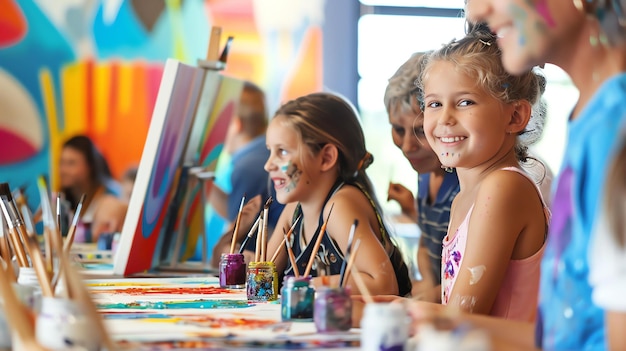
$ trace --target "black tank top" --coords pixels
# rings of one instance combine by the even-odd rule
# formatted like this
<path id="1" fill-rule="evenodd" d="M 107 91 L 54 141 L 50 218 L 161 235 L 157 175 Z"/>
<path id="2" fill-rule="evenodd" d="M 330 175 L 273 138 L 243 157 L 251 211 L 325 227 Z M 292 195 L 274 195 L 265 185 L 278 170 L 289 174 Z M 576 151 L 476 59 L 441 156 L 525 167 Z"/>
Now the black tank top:
<path id="1" fill-rule="evenodd" d="M 320 246 L 311 270 L 311 276 L 315 277 L 325 275 L 335 275 L 340 274 L 341 268 L 344 261 L 344 256 L 340 248 L 327 232 L 320 233 L 321 228 L 324 220 L 323 216 L 325 207 L 331 197 L 346 183 L 338 181 L 331 189 L 326 198 L 319 217 L 318 227 L 308 244 L 304 242 L 302 232 L 302 221 L 299 221 L 294 229 L 292 240 L 292 249 L 296 258 L 296 264 L 301 275 L 304 272 L 311 256 L 314 244 L 317 240 L 319 235 L 323 235 Z M 368 199 L 377 217 L 383 245 L 389 254 L 389 257 L 394 269 L 399 289 L 399 296 L 405 296 L 409 294 L 412 286 L 407 267 L 399 250 L 391 240 L 383 224 L 382 218 L 376 207 L 374 202 L 365 189 L 358 183 L 347 184 L 358 187 Z M 298 203 L 292 218 L 292 224 L 301 214 L 301 208 Z M 294 275 L 292 266 L 289 260 L 284 275 Z"/>

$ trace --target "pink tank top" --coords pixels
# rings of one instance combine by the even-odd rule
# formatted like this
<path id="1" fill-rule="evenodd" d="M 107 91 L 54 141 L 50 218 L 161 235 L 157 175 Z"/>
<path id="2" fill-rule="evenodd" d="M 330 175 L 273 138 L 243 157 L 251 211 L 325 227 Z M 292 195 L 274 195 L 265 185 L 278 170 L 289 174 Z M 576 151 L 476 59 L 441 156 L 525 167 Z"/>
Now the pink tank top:
<path id="1" fill-rule="evenodd" d="M 491 316 L 523 321 L 534 321 L 537 307 L 541 260 L 545 245 L 545 240 L 543 246 L 532 256 L 519 260 L 510 260 L 501 286 L 490 312 Z M 466 245 L 470 217 L 473 210 L 473 204 L 465 218 L 451 238 L 449 234 L 443 239 L 442 264 L 442 304 L 447 305 L 462 263 Z M 542 202 L 547 224 L 550 219 L 550 212 L 544 201 L 539 189 L 532 179 L 520 169 L 513 167 L 508 167 L 503 169 L 517 172 L 523 175 L 533 183 Z"/>

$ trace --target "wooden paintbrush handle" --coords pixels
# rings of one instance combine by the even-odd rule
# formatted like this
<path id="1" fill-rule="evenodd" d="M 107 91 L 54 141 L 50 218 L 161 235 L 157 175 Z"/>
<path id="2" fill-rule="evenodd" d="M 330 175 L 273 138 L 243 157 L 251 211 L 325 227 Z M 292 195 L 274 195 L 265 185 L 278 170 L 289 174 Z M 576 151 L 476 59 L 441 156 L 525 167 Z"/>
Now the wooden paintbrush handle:
<path id="1" fill-rule="evenodd" d="M 42 291 L 43 296 L 50 297 L 54 296 L 51 283 L 48 276 L 43 258 L 38 243 L 34 237 L 27 237 L 27 245 L 29 246 L 31 254 L 31 260 L 40 284 Z"/>
<path id="2" fill-rule="evenodd" d="M 10 241 L 18 261 L 18 264 L 22 267 L 26 267 L 30 266 L 23 246 L 21 241 L 17 233 L 13 227 L 9 234 Z"/>

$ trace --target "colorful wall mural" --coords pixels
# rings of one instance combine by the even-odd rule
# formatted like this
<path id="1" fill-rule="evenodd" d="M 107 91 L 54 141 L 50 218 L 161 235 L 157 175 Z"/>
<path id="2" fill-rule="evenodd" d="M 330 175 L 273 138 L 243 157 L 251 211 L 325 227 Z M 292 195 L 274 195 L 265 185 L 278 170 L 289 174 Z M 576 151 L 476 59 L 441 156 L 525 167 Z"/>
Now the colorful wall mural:
<path id="1" fill-rule="evenodd" d="M 76 134 L 85 134 L 93 139 L 107 159 L 114 175 L 118 177 L 129 167 L 139 163 L 158 89 L 165 60 L 170 57 L 192 64 L 206 55 L 211 25 L 222 26 L 224 39 L 230 35 L 235 37 L 224 74 L 254 81 L 267 91 L 270 105 L 273 109 L 284 101 L 322 88 L 322 40 L 321 33 L 323 0 L 39 0 L 0 0 L 0 125 L 0 181 L 8 181 L 12 187 L 25 186 L 32 202 L 37 202 L 35 185 L 37 176 L 47 174 L 56 189 L 60 147 L 65 140 Z"/>

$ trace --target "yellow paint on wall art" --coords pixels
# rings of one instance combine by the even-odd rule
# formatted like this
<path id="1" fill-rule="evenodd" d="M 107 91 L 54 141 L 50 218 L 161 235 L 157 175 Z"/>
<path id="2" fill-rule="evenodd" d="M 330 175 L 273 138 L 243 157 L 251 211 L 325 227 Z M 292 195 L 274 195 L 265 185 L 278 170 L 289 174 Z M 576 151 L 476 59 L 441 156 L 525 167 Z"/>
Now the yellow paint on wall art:
<path id="1" fill-rule="evenodd" d="M 58 189 L 58 180 L 57 176 L 58 172 L 58 160 L 60 156 L 60 152 L 61 140 L 58 128 L 58 119 L 55 93 L 52 76 L 50 72 L 46 67 L 39 70 L 39 77 L 42 96 L 44 109 L 48 126 L 48 130 L 50 142 L 50 181 L 52 189 Z"/>
<path id="2" fill-rule="evenodd" d="M 63 121 L 64 127 L 63 134 L 68 136 L 80 134 L 84 134 L 87 128 L 87 120 L 86 115 L 87 109 L 86 105 L 88 100 L 86 78 L 87 80 L 87 71 L 88 67 L 85 62 L 78 62 L 67 65 L 61 70 L 61 95 L 63 107 Z"/>
<path id="3" fill-rule="evenodd" d="M 94 108 L 93 115 L 94 117 L 92 129 L 95 133 L 103 133 L 107 130 L 108 126 L 109 115 L 111 111 L 110 106 L 111 101 L 110 96 L 111 86 L 112 66 L 108 63 L 99 63 L 94 66 L 93 78 L 94 76 L 93 87 L 93 95 L 91 98 L 94 103 Z"/>

